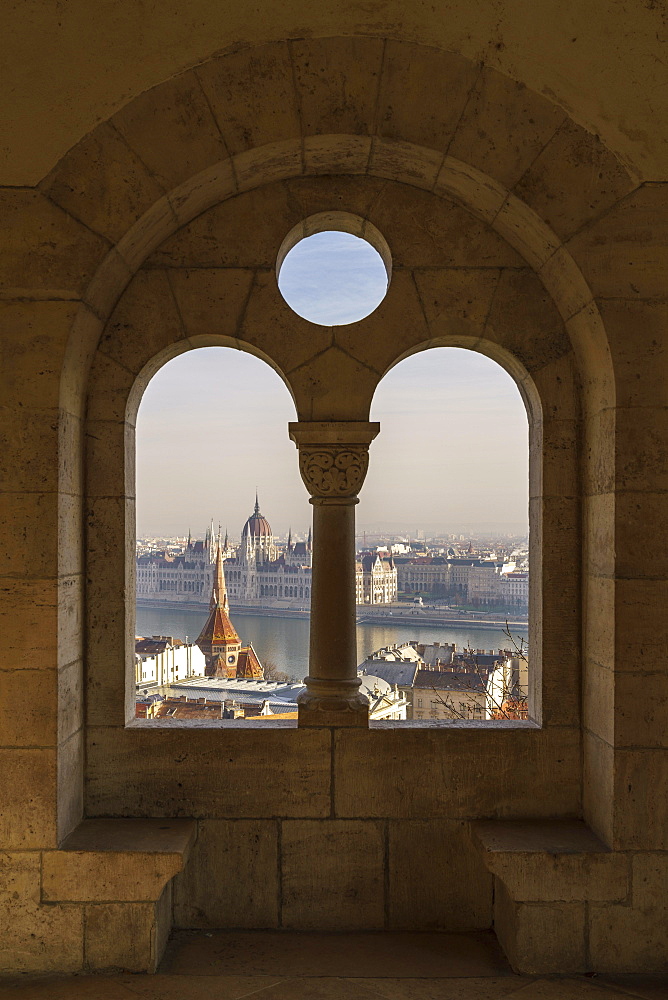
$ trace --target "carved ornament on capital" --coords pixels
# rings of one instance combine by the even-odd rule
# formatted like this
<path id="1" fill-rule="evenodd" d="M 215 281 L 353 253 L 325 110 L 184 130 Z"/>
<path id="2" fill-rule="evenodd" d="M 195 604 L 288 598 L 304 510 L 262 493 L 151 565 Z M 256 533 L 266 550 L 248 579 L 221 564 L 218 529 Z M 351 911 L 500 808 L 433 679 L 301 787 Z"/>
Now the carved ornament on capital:
<path id="1" fill-rule="evenodd" d="M 299 452 L 300 473 L 309 492 L 314 499 L 354 499 L 362 487 L 368 468 L 369 458 L 368 451 L 369 445 L 378 432 L 380 426 L 374 423 L 350 422 L 313 423 L 290 423 L 290 435 L 297 445 Z"/>
<path id="2" fill-rule="evenodd" d="M 368 445 L 357 446 L 301 447 L 299 451 L 300 472 L 307 488 L 312 496 L 326 498 L 337 497 L 344 498 L 356 496 L 361 488 L 368 470 Z"/>

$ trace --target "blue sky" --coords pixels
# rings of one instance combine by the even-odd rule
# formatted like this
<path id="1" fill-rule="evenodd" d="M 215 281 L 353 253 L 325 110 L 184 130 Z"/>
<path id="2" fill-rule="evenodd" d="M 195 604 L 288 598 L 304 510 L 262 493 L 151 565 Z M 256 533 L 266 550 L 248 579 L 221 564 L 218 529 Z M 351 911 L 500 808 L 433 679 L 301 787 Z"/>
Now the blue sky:
<path id="1" fill-rule="evenodd" d="M 237 537 L 259 491 L 262 510 L 277 533 L 306 530 L 310 520 L 308 497 L 299 477 L 296 447 L 288 440 L 286 422 L 295 419 L 294 405 L 281 378 L 264 363 L 245 353 L 223 347 L 194 350 L 166 364 L 153 378 L 143 397 L 137 423 L 137 534 L 201 534 L 212 517 Z M 528 483 L 527 419 L 515 383 L 498 365 L 481 355 L 464 350 L 438 348 L 408 358 L 385 376 L 375 395 L 371 418 L 381 422 L 381 433 L 371 448 L 370 469 L 357 512 L 360 530 L 495 530 L 511 532 L 526 531 Z M 332 325 L 357 320 L 377 306 L 387 288 L 383 262 L 367 243 L 350 235 L 321 233 L 295 246 L 282 266 L 280 288 L 293 309 L 312 321 Z"/>
<path id="2" fill-rule="evenodd" d="M 344 324 L 358 321 L 368 315 L 380 304 L 387 290 L 387 272 L 380 256 L 365 240 L 346 233 L 324 232 L 303 240 L 292 249 L 283 262 L 278 283 L 284 298 L 297 313 L 312 322 L 328 326 Z"/>

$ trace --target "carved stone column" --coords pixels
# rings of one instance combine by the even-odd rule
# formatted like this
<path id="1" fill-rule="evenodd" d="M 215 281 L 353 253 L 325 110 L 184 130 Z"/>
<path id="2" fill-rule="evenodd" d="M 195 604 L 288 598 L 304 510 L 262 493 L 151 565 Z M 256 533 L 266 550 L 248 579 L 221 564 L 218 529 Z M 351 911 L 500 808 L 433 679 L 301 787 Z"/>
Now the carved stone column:
<path id="1" fill-rule="evenodd" d="M 306 680 L 306 691 L 298 698 L 300 726 L 368 726 L 368 699 L 359 692 L 360 681 L 357 675 L 355 549 L 355 505 L 368 468 L 368 447 L 380 430 L 379 423 L 350 422 L 302 422 L 289 424 L 289 432 L 299 451 L 300 472 L 310 494 L 313 507 L 312 573 L 309 674 Z"/>

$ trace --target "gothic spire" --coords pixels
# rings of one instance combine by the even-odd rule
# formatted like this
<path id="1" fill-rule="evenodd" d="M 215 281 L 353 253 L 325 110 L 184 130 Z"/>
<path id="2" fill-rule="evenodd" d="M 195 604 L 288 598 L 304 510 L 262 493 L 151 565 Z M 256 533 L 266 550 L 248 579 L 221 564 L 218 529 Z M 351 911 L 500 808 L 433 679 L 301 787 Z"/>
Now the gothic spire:
<path id="1" fill-rule="evenodd" d="M 287 545 L 287 550 L 288 552 L 292 551 L 292 550 L 291 527 L 290 527 L 288 536 Z"/>
<path id="2" fill-rule="evenodd" d="M 209 614 L 197 640 L 197 644 L 205 655 L 206 663 L 205 672 L 206 676 L 235 676 L 240 647 L 241 645 L 239 637 L 229 617 L 229 606 L 224 573 L 222 551 L 219 545 L 217 550 Z"/>
<path id="3" fill-rule="evenodd" d="M 211 608 L 218 607 L 228 613 L 229 605 L 224 572 L 222 551 L 219 543 L 217 550 L 215 571 L 211 597 Z"/>
<path id="4" fill-rule="evenodd" d="M 254 514 L 259 516 L 260 512 L 258 496 L 258 492 L 256 488 L 256 497 L 255 501 Z"/>
<path id="5" fill-rule="evenodd" d="M 311 527 L 309 527 L 307 543 L 307 547 L 310 552 L 312 545 L 312 532 Z"/>

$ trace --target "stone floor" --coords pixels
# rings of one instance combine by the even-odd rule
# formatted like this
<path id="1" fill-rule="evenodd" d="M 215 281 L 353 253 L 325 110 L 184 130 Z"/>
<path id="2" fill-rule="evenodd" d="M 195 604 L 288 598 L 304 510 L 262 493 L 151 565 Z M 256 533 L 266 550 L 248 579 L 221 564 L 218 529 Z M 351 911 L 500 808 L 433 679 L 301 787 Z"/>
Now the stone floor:
<path id="1" fill-rule="evenodd" d="M 523 1000 L 617 1000 L 632 997 L 647 1000 L 668 1000 L 668 976 L 519 977 L 512 973 L 492 934 L 460 935 L 393 933 L 389 934 L 310 934 L 258 932 L 179 932 L 173 937 L 158 975 L 120 974 L 100 976 L 34 977 L 0 981 L 0 1000 L 77 1000 L 240 1000 L 251 997 L 261 1000 L 494 1000 L 511 997 Z"/>

